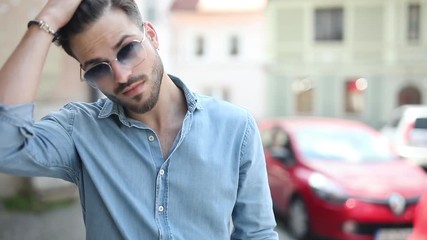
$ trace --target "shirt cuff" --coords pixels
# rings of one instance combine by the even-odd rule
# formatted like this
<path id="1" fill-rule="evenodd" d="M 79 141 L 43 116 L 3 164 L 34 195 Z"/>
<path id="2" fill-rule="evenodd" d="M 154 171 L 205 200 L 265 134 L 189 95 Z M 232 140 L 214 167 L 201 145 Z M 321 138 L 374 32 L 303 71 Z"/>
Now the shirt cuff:
<path id="1" fill-rule="evenodd" d="M 0 103 L 0 115 L 5 114 L 13 118 L 17 118 L 26 121 L 33 121 L 33 119 L 35 104 L 33 103 L 23 104 L 9 105 L 5 105 Z"/>

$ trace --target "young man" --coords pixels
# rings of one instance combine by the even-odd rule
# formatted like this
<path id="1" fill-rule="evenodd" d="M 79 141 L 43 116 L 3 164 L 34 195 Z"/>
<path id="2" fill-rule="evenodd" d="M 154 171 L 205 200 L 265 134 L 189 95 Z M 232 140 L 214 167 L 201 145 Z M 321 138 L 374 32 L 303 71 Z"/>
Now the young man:
<path id="1" fill-rule="evenodd" d="M 167 239 L 184 240 L 257 239 L 278 239 L 274 229 L 275 225 L 262 148 L 256 124 L 248 112 L 230 104 L 191 92 L 180 79 L 165 73 L 157 49 L 160 44 L 155 30 L 151 23 L 144 23 L 133 0 L 50 0 L 36 18 L 28 24 L 28 30 L 16 49 L 0 71 L 0 170 L 6 173 L 25 176 L 46 176 L 60 178 L 78 185 L 88 239 Z M 75 58 L 81 65 L 81 76 L 87 83 L 103 92 L 108 98 L 92 103 L 70 103 L 59 111 L 52 113 L 35 124 L 32 119 L 33 103 L 40 76 L 52 39 L 58 41 L 69 55 Z"/>

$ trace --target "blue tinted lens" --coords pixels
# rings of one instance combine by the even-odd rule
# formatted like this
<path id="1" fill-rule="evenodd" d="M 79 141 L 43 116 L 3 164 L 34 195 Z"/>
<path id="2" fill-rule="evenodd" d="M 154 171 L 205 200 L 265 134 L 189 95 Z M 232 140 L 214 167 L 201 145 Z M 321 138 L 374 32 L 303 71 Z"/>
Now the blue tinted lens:
<path id="1" fill-rule="evenodd" d="M 141 43 L 138 41 L 132 41 L 120 49 L 120 50 L 117 55 L 117 59 L 121 64 L 125 64 L 126 65 L 130 64 L 137 59 L 137 56 L 142 47 Z"/>
<path id="2" fill-rule="evenodd" d="M 84 78 L 86 81 L 95 82 L 100 80 L 106 77 L 111 76 L 111 72 L 112 74 L 111 68 L 108 63 L 99 63 L 85 72 L 84 77 Z"/>

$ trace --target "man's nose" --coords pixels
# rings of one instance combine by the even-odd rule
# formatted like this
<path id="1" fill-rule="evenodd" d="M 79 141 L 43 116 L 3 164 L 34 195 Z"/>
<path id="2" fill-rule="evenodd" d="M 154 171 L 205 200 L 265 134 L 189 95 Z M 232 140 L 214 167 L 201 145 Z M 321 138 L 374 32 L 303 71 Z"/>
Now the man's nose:
<path id="1" fill-rule="evenodd" d="M 122 65 L 119 61 L 116 60 L 111 62 L 111 66 L 112 68 L 114 81 L 118 83 L 126 83 L 128 80 L 132 72 L 132 69 L 128 67 Z"/>

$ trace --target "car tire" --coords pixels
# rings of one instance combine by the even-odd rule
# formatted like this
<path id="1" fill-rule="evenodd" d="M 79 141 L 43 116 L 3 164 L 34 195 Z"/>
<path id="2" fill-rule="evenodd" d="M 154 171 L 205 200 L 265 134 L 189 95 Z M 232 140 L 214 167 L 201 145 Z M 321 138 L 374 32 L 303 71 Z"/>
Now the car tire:
<path id="1" fill-rule="evenodd" d="M 302 199 L 300 197 L 296 197 L 292 199 L 292 200 L 289 206 L 288 212 L 286 218 L 286 220 L 290 234 L 296 239 L 301 240 L 306 240 L 310 239 L 310 233 L 309 218 L 306 206 Z"/>

